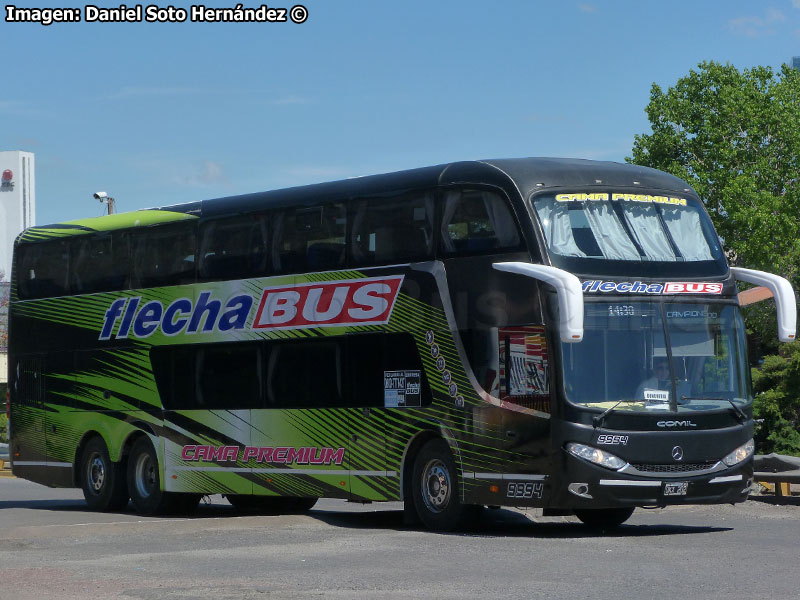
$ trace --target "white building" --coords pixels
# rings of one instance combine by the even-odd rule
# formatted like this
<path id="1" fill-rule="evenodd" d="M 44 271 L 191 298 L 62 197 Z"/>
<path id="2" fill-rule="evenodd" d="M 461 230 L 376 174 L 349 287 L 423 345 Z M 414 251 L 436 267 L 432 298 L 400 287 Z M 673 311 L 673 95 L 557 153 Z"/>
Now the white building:
<path id="1" fill-rule="evenodd" d="M 23 229 L 35 225 L 35 166 L 33 153 L 20 151 L 2 151 L 0 155 L 0 269 L 5 275 L 5 280 L 10 280 L 11 270 L 13 245 L 14 239 Z"/>

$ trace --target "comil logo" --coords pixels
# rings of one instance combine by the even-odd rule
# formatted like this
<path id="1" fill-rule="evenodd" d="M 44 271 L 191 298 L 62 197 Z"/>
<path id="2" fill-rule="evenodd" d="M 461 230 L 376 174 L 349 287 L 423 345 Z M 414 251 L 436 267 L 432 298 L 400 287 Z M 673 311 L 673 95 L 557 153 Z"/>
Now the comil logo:
<path id="1" fill-rule="evenodd" d="M 201 290 L 194 301 L 188 298 L 178 298 L 165 306 L 159 299 L 143 302 L 141 297 L 121 298 L 114 301 L 106 311 L 99 340 L 134 338 L 146 338 L 159 331 L 165 336 L 244 330 L 250 325 L 251 330 L 292 329 L 315 327 L 375 325 L 388 323 L 404 277 L 400 276 L 346 280 L 264 288 L 258 299 L 247 293 L 236 294 L 224 301 L 213 297 L 213 291 Z"/>

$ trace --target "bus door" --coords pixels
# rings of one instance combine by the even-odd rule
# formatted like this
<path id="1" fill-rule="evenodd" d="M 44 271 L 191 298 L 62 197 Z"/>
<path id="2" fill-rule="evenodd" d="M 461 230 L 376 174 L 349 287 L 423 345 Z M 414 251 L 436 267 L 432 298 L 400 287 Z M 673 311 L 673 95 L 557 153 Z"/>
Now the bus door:
<path id="1" fill-rule="evenodd" d="M 45 422 L 45 396 L 46 392 L 44 376 L 45 360 L 43 356 L 29 356 L 14 360 L 12 392 L 11 397 L 12 435 L 10 454 L 15 471 L 22 468 L 25 477 L 35 481 L 44 480 L 47 473 L 47 460 Z"/>
<path id="2" fill-rule="evenodd" d="M 495 401 L 477 405 L 472 412 L 472 431 L 475 442 L 482 445 L 489 461 L 507 474 L 523 475 L 529 478 L 549 472 L 550 447 L 549 363 L 537 282 L 499 271 L 492 266 L 499 262 L 530 262 L 530 257 L 505 199 L 498 192 L 463 189 L 446 191 L 443 207 L 440 254 L 445 266 L 454 319 L 470 366 L 480 389 Z"/>

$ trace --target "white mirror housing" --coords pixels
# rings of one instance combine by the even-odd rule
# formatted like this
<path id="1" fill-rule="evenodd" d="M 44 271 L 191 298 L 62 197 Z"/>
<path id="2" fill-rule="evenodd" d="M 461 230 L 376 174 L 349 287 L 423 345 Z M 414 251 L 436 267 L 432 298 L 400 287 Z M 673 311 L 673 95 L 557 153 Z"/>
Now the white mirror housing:
<path id="1" fill-rule="evenodd" d="M 582 341 L 584 330 L 584 308 L 583 293 L 580 281 L 576 276 L 558 268 L 543 265 L 520 262 L 493 263 L 494 269 L 530 277 L 544 282 L 556 288 L 559 311 L 559 328 L 561 341 L 567 343 L 574 343 Z"/>
<path id="2" fill-rule="evenodd" d="M 731 271 L 737 280 L 763 286 L 770 290 L 775 299 L 776 303 L 778 326 L 778 336 L 780 341 L 785 342 L 795 341 L 796 337 L 797 303 L 794 291 L 790 283 L 784 278 L 774 274 L 738 267 L 731 267 Z"/>

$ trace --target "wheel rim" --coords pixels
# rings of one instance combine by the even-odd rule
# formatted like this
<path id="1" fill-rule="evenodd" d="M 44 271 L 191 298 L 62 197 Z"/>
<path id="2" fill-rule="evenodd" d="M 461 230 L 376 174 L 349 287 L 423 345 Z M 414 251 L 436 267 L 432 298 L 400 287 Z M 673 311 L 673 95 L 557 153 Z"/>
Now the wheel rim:
<path id="1" fill-rule="evenodd" d="M 141 498 L 148 498 L 153 492 L 155 488 L 157 480 L 157 476 L 154 462 L 148 454 L 143 453 L 138 456 L 135 465 L 135 485 L 137 493 Z"/>
<path id="2" fill-rule="evenodd" d="M 439 513 L 446 509 L 449 503 L 452 490 L 451 477 L 448 469 L 445 463 L 438 459 L 433 459 L 426 464 L 422 472 L 422 484 L 421 489 L 424 502 L 429 511 L 435 513 Z"/>
<path id="3" fill-rule="evenodd" d="M 87 480 L 90 491 L 95 494 L 99 494 L 102 490 L 104 486 L 106 477 L 106 465 L 99 453 L 93 452 L 90 456 L 87 462 Z"/>

